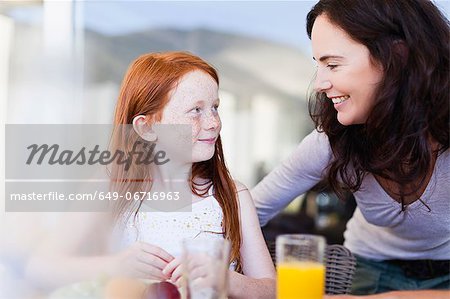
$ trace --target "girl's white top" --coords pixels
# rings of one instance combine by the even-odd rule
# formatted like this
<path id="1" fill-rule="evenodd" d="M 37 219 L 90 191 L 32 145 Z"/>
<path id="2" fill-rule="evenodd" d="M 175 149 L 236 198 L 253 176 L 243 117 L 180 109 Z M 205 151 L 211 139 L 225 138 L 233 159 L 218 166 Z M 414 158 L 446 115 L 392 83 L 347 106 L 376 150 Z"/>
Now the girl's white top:
<path id="1" fill-rule="evenodd" d="M 208 197 L 192 204 L 192 212 L 138 212 L 136 218 L 131 215 L 121 231 L 122 236 L 121 241 L 121 247 L 127 247 L 137 241 L 146 242 L 162 248 L 174 257 L 181 256 L 182 252 L 182 239 L 223 239 L 222 227 L 223 213 L 219 204 L 212 194 L 212 188 L 209 189 Z"/>

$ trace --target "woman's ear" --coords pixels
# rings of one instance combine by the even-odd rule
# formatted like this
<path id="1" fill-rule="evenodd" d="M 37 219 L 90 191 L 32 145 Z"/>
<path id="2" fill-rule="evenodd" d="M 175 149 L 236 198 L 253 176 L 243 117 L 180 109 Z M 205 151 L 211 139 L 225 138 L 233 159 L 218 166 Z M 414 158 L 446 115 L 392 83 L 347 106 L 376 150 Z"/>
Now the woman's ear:
<path id="1" fill-rule="evenodd" d="M 155 142 L 157 139 L 157 135 L 153 130 L 151 124 L 149 124 L 146 120 L 146 116 L 142 115 L 139 115 L 134 117 L 132 122 L 134 131 L 142 138 L 147 141 L 151 142 Z"/>

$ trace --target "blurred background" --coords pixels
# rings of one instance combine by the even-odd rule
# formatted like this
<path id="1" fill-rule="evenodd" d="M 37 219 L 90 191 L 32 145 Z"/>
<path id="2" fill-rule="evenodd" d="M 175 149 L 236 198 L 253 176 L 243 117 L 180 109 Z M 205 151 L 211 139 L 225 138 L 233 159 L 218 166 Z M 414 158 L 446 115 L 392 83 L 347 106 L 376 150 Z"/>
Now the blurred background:
<path id="1" fill-rule="evenodd" d="M 251 188 L 287 156 L 313 127 L 307 111 L 307 96 L 314 73 L 314 65 L 305 28 L 306 14 L 316 1 L 196 1 L 59 1 L 31 0 L 27 1 L 0 1 L 0 123 L 20 124 L 106 124 L 111 122 L 121 80 L 129 64 L 138 56 L 147 52 L 182 50 L 199 55 L 217 68 L 220 76 L 221 117 L 223 124 L 222 135 L 226 160 L 233 176 Z M 265 230 L 266 238 L 272 239 L 281 232 L 312 232 L 326 235 L 329 243 L 341 243 L 346 221 L 351 216 L 354 206 L 351 200 L 344 204 L 324 187 L 312 191 L 293 202 L 282 215 L 273 220 Z M 1 225 L 0 236 L 14 235 L 7 240 L 12 244 L 30 228 L 25 224 L 35 217 L 35 227 L 43 219 L 29 214 L 16 216 L 28 220 L 23 222 L 15 220 L 14 226 Z M 448 16 L 450 1 L 435 1 Z M 29 245 L 40 235 L 38 231 L 27 239 Z M 4 182 L 4 163 L 0 163 L 0 177 Z M 4 184 L 0 184 L 0 195 L 4 200 Z M 26 244 L 21 246 L 24 252 L 29 250 Z M 0 130 L 0 137 L 4 139 L 4 130 Z M 1 158 L 5 149 L 0 145 Z"/>
<path id="2" fill-rule="evenodd" d="M 298 142 L 313 128 L 307 114 L 306 95 L 314 70 L 305 29 L 305 15 L 315 2 L 218 2 L 88 1 L 84 2 L 60 1 L 14 1 L 0 3 L 3 62 L 0 66 L 2 76 L 2 100 L 6 113 L 5 123 L 111 123 L 121 81 L 128 66 L 139 55 L 150 52 L 181 50 L 197 54 L 215 66 L 220 76 L 221 115 L 223 123 L 222 137 L 228 164 L 234 177 L 251 187 L 295 147 Z"/>
<path id="3" fill-rule="evenodd" d="M 2 113 L 2 123 L 83 123 L 90 124 L 111 122 L 121 80 L 130 62 L 138 56 L 146 52 L 180 50 L 189 51 L 204 58 L 218 69 L 221 81 L 220 91 L 221 103 L 220 111 L 223 122 L 223 138 L 227 162 L 234 177 L 251 187 L 292 151 L 298 142 L 313 128 L 307 112 L 307 92 L 314 74 L 314 67 L 309 43 L 305 29 L 305 16 L 315 1 L 289 1 L 285 2 L 255 1 L 199 1 L 165 2 L 145 1 L 0 1 L 0 102 Z M 443 9 L 449 11 L 449 2 L 437 2 Z"/>

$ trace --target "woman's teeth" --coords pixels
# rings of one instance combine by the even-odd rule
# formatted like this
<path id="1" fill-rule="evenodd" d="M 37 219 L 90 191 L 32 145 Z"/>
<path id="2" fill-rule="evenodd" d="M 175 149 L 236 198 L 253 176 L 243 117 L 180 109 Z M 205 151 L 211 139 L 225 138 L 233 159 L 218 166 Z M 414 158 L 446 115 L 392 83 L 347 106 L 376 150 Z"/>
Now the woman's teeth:
<path id="1" fill-rule="evenodd" d="M 341 103 L 345 101 L 349 98 L 348 94 L 347 96 L 338 97 L 332 98 L 332 102 L 335 104 L 337 104 Z"/>

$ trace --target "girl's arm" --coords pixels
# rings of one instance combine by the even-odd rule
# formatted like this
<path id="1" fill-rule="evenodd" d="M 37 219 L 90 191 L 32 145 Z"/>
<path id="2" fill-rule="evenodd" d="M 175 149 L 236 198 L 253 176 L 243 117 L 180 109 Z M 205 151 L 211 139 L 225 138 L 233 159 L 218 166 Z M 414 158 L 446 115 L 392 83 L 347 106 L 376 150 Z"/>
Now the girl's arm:
<path id="1" fill-rule="evenodd" d="M 163 280 L 167 278 L 161 271 L 173 258 L 168 253 L 157 247 L 146 243 L 138 242 L 118 253 L 110 254 L 107 248 L 110 240 L 112 223 L 105 213 L 65 213 L 55 231 L 39 244 L 27 263 L 25 274 L 28 281 L 40 289 L 49 290 L 71 283 L 107 277 L 122 276 L 145 278 Z"/>
<path id="2" fill-rule="evenodd" d="M 240 253 L 241 257 L 242 267 L 244 275 L 238 273 L 233 271 L 229 271 L 229 296 L 234 299 L 243 298 L 276 298 L 276 276 L 275 269 L 262 234 L 254 205 L 250 193 L 244 185 L 236 182 L 240 207 L 240 217 L 242 237 L 242 241 Z"/>

